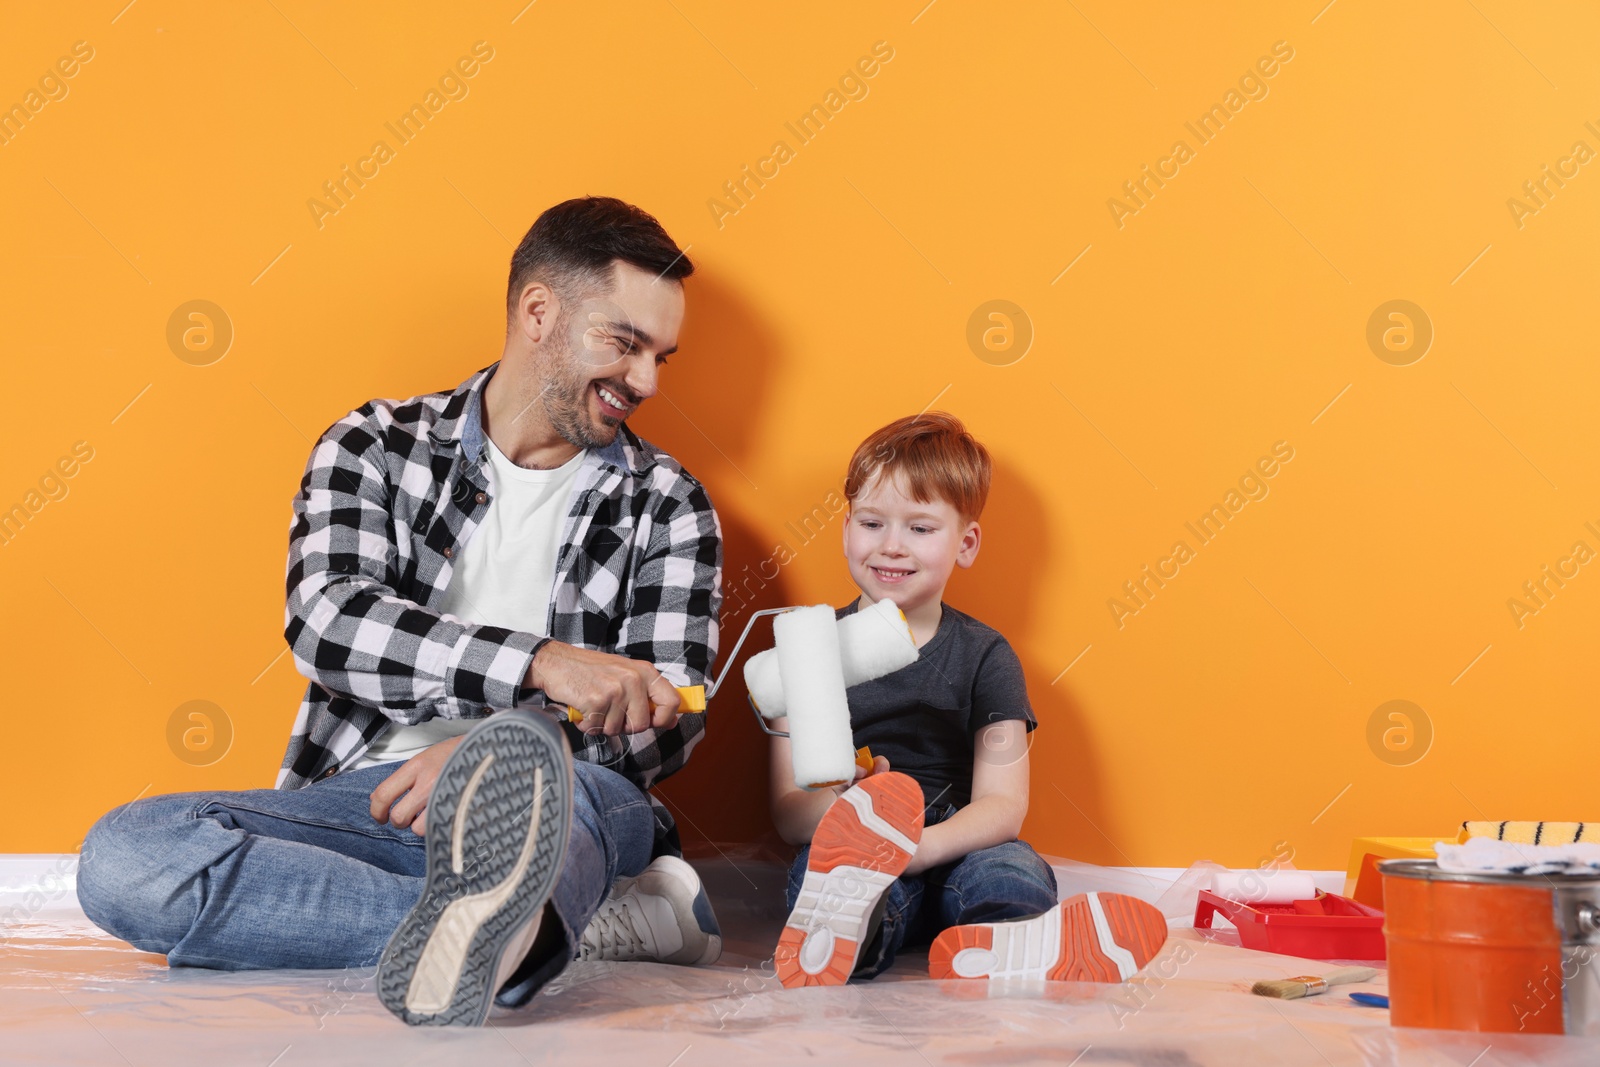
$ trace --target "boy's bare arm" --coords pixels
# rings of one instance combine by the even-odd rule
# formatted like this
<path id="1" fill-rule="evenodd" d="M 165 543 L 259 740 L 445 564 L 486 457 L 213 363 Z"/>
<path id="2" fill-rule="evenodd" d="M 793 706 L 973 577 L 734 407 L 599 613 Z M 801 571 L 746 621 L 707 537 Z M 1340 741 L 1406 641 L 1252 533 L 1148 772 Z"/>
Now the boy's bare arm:
<path id="1" fill-rule="evenodd" d="M 787 844 L 800 845 L 809 843 L 818 824 L 830 806 L 849 786 L 845 785 L 809 791 L 799 786 L 794 779 L 790 742 L 787 738 L 771 737 L 770 742 L 769 795 L 770 812 L 776 829 Z M 771 723 L 773 729 L 788 732 L 787 718 L 778 718 Z M 879 757 L 875 762 L 874 772 L 889 769 L 887 761 Z M 857 766 L 856 779 L 864 777 L 866 772 Z"/>
<path id="2" fill-rule="evenodd" d="M 947 820 L 924 830 L 919 847 L 905 873 L 914 874 L 961 858 L 973 852 L 1018 838 L 1028 806 L 1029 775 L 1027 731 L 1025 722 L 1009 719 L 982 728 L 976 735 L 971 801 Z"/>

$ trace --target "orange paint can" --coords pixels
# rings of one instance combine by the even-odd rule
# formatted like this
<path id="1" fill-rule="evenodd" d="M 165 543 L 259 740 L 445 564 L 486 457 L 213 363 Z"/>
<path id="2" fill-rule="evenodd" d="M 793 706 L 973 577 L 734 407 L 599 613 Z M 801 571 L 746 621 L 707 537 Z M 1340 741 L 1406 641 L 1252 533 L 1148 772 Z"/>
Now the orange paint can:
<path id="1" fill-rule="evenodd" d="M 1547 877 L 1441 871 L 1433 860 L 1400 859 L 1381 861 L 1391 1020 L 1393 1026 L 1476 1031 L 1600 1035 L 1600 875 L 1553 875 Z"/>

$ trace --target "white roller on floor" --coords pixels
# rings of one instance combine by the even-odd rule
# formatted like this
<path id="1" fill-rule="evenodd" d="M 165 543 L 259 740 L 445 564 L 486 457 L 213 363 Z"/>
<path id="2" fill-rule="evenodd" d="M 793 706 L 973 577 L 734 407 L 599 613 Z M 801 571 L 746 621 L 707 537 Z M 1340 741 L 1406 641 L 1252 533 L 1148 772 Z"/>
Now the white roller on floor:
<path id="1" fill-rule="evenodd" d="M 839 658 L 845 686 L 849 687 L 884 676 L 909 665 L 918 658 L 917 646 L 904 616 L 893 601 L 883 598 L 870 607 L 837 620 Z M 775 648 L 753 655 L 745 664 L 745 680 L 753 702 L 766 719 L 788 716 L 790 704 L 785 691 L 784 674 Z M 793 611 L 775 619 L 775 633 L 780 621 Z"/>
<path id="2" fill-rule="evenodd" d="M 1246 903 L 1276 905 L 1315 898 L 1318 889 L 1311 873 L 1294 870 L 1265 871 L 1253 870 L 1227 870 L 1216 872 L 1212 890 L 1225 898 Z"/>
<path id="3" fill-rule="evenodd" d="M 788 611 L 774 618 L 775 651 L 783 681 L 784 698 L 789 706 L 805 710 L 789 717 L 789 731 L 795 782 L 807 788 L 850 781 L 855 774 L 854 747 L 841 654 L 840 629 L 831 606 L 819 605 Z"/>

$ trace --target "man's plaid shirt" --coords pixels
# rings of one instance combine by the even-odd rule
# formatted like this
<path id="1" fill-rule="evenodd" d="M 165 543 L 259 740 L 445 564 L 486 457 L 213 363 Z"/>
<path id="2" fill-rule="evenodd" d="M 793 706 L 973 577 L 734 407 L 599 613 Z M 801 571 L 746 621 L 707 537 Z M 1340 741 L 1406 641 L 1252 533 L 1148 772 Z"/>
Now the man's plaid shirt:
<path id="1" fill-rule="evenodd" d="M 541 638 L 499 626 L 480 625 L 438 611 L 457 557 L 487 513 L 492 495 L 481 416 L 482 392 L 499 363 L 479 370 L 454 390 L 394 401 L 375 398 L 337 421 L 314 446 L 293 506 L 287 569 L 286 637 L 307 688 L 277 780 L 278 788 L 299 788 L 354 764 L 388 723 L 414 724 L 429 718 L 477 718 L 501 708 L 545 706 L 544 693 L 522 684 Z M 716 657 L 722 564 L 720 523 L 704 488 L 676 462 L 623 426 L 611 446 L 588 453 L 577 477 L 557 561 L 547 629 L 553 640 L 650 662 L 676 685 L 703 684 Z M 643 790 L 681 768 L 704 729 L 704 714 L 689 714 L 671 728 L 607 738 L 565 727 L 576 758 L 611 767 Z"/>

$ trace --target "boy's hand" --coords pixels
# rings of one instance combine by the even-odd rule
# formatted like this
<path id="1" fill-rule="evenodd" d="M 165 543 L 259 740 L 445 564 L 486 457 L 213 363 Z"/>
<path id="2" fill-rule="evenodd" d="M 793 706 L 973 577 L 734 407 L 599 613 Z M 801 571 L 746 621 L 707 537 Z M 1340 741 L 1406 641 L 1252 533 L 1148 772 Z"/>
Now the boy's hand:
<path id="1" fill-rule="evenodd" d="M 845 791 L 871 774 L 881 774 L 891 769 L 887 758 L 880 756 L 874 756 L 873 769 L 869 772 L 857 764 L 852 782 L 832 787 L 836 795 L 842 795 Z"/>
<path id="2" fill-rule="evenodd" d="M 880 774 L 890 771 L 890 763 L 886 757 L 878 756 L 874 756 L 872 771 L 868 772 L 862 769 L 858 765 L 856 776 L 857 780 L 866 777 L 870 774 Z"/>
<path id="3" fill-rule="evenodd" d="M 376 787 L 371 795 L 370 811 L 376 822 L 386 822 L 398 828 L 411 828 L 417 835 L 426 835 L 426 804 L 445 761 L 463 737 L 455 737 L 434 744 L 400 765 L 392 774 Z"/>

